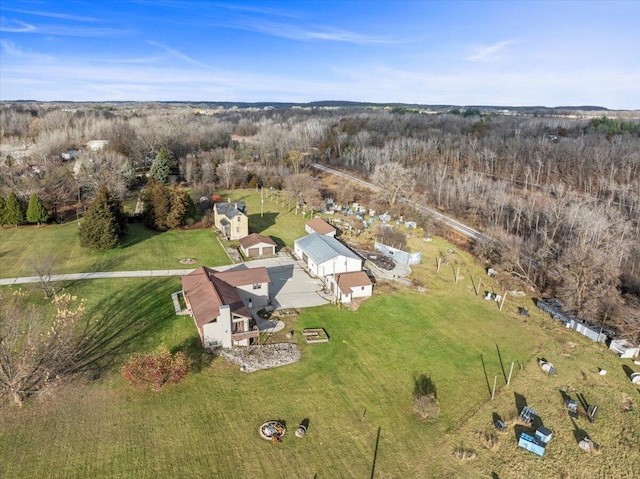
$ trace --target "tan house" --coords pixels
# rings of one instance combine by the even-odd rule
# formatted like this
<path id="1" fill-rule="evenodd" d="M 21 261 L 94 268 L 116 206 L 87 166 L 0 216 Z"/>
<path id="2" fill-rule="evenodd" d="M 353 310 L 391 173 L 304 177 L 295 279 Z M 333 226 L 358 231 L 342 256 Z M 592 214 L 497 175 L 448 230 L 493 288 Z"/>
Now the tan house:
<path id="1" fill-rule="evenodd" d="M 249 312 L 251 308 L 262 308 L 269 303 L 269 285 L 270 281 L 266 268 L 247 268 L 220 272 L 203 266 L 182 277 L 182 290 L 186 304 L 193 318 L 204 348 L 219 347 L 228 348 L 234 346 L 249 346 L 259 335 L 258 328 Z"/>
<path id="2" fill-rule="evenodd" d="M 333 292 L 335 300 L 344 303 L 350 303 L 353 298 L 357 298 L 372 297 L 373 284 L 365 271 L 356 271 L 338 274 L 334 277 L 327 280 Z"/>
<path id="3" fill-rule="evenodd" d="M 227 203 L 222 202 L 214 204 L 214 223 L 217 229 L 224 235 L 227 240 L 237 240 L 246 236 L 249 234 L 248 222 L 248 218 L 246 214 L 246 206 L 244 202 Z"/>
<path id="4" fill-rule="evenodd" d="M 276 251 L 276 243 L 269 237 L 255 233 L 253 233 L 239 240 L 242 252 L 245 257 L 255 257 L 269 255 L 274 255 Z"/>
<path id="5" fill-rule="evenodd" d="M 310 234 L 315 233 L 326 236 L 335 237 L 336 233 L 336 229 L 328 223 L 322 219 L 318 217 L 313 219 L 309 221 L 305 224 L 305 231 Z"/>

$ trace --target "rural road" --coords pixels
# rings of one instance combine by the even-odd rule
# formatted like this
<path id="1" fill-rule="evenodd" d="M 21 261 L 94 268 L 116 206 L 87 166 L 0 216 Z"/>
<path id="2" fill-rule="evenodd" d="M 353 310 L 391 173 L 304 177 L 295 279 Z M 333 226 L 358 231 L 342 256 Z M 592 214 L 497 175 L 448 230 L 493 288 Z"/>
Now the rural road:
<path id="1" fill-rule="evenodd" d="M 454 230 L 468 238 L 475 240 L 488 239 L 484 234 L 464 224 L 433 209 L 409 200 L 401 199 L 402 202 L 413 207 L 417 210 L 430 215 L 437 220 L 444 223 Z M 375 191 L 380 191 L 380 188 L 371 183 L 365 181 L 361 179 L 338 170 L 318 164 L 314 163 L 312 167 L 330 174 L 344 178 L 366 187 Z"/>

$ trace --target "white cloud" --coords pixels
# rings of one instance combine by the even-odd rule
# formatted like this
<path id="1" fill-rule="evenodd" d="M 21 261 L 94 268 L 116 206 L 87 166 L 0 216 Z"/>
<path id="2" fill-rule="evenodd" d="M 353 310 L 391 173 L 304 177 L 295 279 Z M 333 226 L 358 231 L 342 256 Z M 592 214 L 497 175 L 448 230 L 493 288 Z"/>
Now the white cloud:
<path id="1" fill-rule="evenodd" d="M 280 23 L 267 21 L 260 21 L 252 19 L 242 19 L 228 22 L 217 26 L 256 32 L 278 37 L 296 40 L 318 40 L 349 43 L 361 45 L 373 45 L 396 44 L 403 42 L 386 37 L 369 35 L 340 29 L 321 27 L 312 27 L 304 28 L 284 23 Z"/>
<path id="2" fill-rule="evenodd" d="M 489 62 L 498 60 L 503 58 L 504 50 L 510 45 L 518 42 L 515 40 L 505 40 L 507 41 L 502 41 L 486 46 L 480 46 L 475 48 L 475 52 L 473 55 L 466 57 L 466 60 L 474 62 Z"/>
<path id="3" fill-rule="evenodd" d="M 48 55 L 30 50 L 26 50 L 16 46 L 11 40 L 0 39 L 0 46 L 2 53 L 10 57 L 27 60 L 42 61 L 52 61 L 55 57 Z"/>
<path id="4" fill-rule="evenodd" d="M 191 64 L 203 67 L 207 67 L 207 66 L 197 61 L 177 50 L 166 46 L 166 45 L 161 44 L 154 41 L 148 40 L 147 43 L 151 45 L 159 48 L 165 51 L 169 56 L 183 61 Z"/>
<path id="5" fill-rule="evenodd" d="M 56 18 L 60 19 L 77 21 L 82 22 L 97 22 L 102 20 L 97 18 L 91 17 L 80 16 L 55 12 L 51 12 L 42 10 L 27 10 L 11 8 L 4 7 L 1 9 L 8 11 L 30 15 L 37 16 L 52 18 Z"/>
<path id="6" fill-rule="evenodd" d="M 15 20 L 8 20 L 4 17 L 0 17 L 0 32 L 17 33 L 24 33 L 33 32 L 37 29 L 35 26 L 21 21 Z"/>

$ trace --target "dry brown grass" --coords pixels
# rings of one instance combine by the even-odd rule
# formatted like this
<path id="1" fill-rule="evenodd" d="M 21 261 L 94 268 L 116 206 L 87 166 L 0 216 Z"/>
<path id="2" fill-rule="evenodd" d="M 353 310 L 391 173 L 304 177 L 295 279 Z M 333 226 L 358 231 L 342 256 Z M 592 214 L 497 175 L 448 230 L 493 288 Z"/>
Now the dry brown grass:
<path id="1" fill-rule="evenodd" d="M 500 447 L 500 439 L 497 433 L 493 431 L 476 431 L 476 437 L 483 448 L 493 452 L 497 451 Z"/>

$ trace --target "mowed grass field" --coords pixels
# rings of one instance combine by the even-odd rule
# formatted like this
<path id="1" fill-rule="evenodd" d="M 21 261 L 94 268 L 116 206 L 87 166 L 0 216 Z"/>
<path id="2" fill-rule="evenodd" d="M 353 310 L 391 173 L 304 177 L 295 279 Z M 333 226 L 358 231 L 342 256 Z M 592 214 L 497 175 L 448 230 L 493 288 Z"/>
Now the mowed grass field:
<path id="1" fill-rule="evenodd" d="M 300 344 L 302 358 L 297 364 L 250 374 L 242 373 L 237 366 L 199 354 L 196 333 L 191 318 L 174 316 L 169 293 L 180 288 L 178 278 L 83 281 L 68 285 L 69 292 L 88 298 L 87 307 L 93 319 L 126 327 L 104 344 L 112 348 L 111 363 L 101 363 L 93 381 L 64 387 L 29 404 L 21 410 L 5 405 L 0 411 L 0 459 L 1 477 L 283 477 L 370 477 L 378 427 L 381 431 L 374 477 L 428 477 L 432 468 L 456 478 L 462 468 L 439 450 L 442 438 L 463 421 L 488 396 L 479 356 L 484 355 L 488 371 L 500 370 L 494 344 L 499 343 L 504 360 L 527 361 L 536 347 L 536 331 L 453 288 L 427 294 L 411 291 L 382 291 L 355 311 L 337 310 L 333 305 L 305 310 L 293 324 L 298 340 L 304 327 L 323 326 L 331 337 L 329 343 L 316 345 Z M 156 393 L 130 390 L 117 373 L 120 361 L 136 350 L 150 350 L 162 343 L 187 352 L 197 366 L 185 382 Z M 416 420 L 412 412 L 413 376 L 422 373 L 430 374 L 438 388 L 441 411 L 440 419 L 430 424 Z M 281 445 L 260 440 L 257 429 L 267 419 L 284 419 L 290 429 Z M 311 421 L 307 437 L 299 440 L 291 434 L 304 417 Z"/>
<path id="2" fill-rule="evenodd" d="M 201 265 L 213 266 L 229 264 L 230 260 L 211 230 L 170 231 L 161 233 L 149 229 L 140 224 L 130 224 L 128 235 L 120 246 L 110 250 L 94 250 L 81 247 L 78 236 L 78 224 L 74 222 L 61 225 L 48 225 L 44 227 L 26 226 L 18 228 L 5 228 L 0 231 L 0 278 L 35 275 L 29 261 L 41 258 L 51 258 L 53 262 L 53 270 L 54 274 L 100 271 L 163 269 L 183 269 L 191 267 L 180 264 L 179 260 L 185 258 L 197 258 L 198 262 L 193 267 Z"/>
<path id="3" fill-rule="evenodd" d="M 428 244 L 416 235 L 410 241 L 410 249 L 423 251 L 422 265 L 414 267 L 413 277 L 423 286 L 411 289 L 378 283 L 373 296 L 354 311 L 328 306 L 303 310 L 291 324 L 303 358 L 293 365 L 249 374 L 241 372 L 238 366 L 202 353 L 191 317 L 174 315 L 170 294 L 180 288 L 180 278 L 96 280 L 67 283 L 66 290 L 87 300 L 88 317 L 101 325 L 97 339 L 103 353 L 91 358 L 91 374 L 40 396 L 20 410 L 10 405 L 0 406 L 0 478 L 49 477 L 124 477 L 321 478 L 372 477 L 380 478 L 437 477 L 500 477 L 632 478 L 640 468 L 640 393 L 629 381 L 623 366 L 640 369 L 574 332 L 565 330 L 534 307 L 530 296 L 508 296 L 503 309 L 475 294 L 473 282 L 482 277 L 482 290 L 502 292 L 496 280 L 489 280 L 470 256 L 437 238 Z M 184 382 L 153 394 L 130 389 L 119 375 L 119 366 L 132 352 L 153 350 L 161 344 L 188 354 L 194 369 Z M 543 459 L 517 447 L 514 426 L 500 436 L 497 449 L 486 450 L 477 439 L 478 431 L 491 431 L 493 412 L 508 420 L 523 399 L 537 410 L 543 422 L 555 435 Z M 586 454 L 577 447 L 576 432 L 563 407 L 560 388 L 575 398 L 578 391 L 601 408 L 594 426 L 581 417 L 575 424 L 603 446 L 599 455 Z M 438 421 L 422 422 L 412 412 L 413 377 L 422 373 L 429 374 L 437 385 L 440 413 Z M 277 222 L 265 221 L 260 232 L 282 239 L 302 237 L 304 220 L 271 204 Z M 271 444 L 259 438 L 258 425 L 269 419 L 284 420 L 289 428 L 282 444 Z M 323 326 L 331 337 L 327 344 L 307 345 L 302 339 L 302 328 Z M 558 376 L 547 376 L 538 367 L 536 358 L 544 357 L 556 364 Z M 293 436 L 296 425 L 306 417 L 311 424 L 304 440 Z M 460 462 L 452 453 L 459 448 L 474 450 L 476 459 Z M 244 191 L 231 199 L 245 199 L 259 204 L 259 195 Z M 436 258 L 446 253 L 448 263 L 436 273 Z M 512 361 L 515 365 L 511 386 L 504 380 Z M 490 402 L 490 387 L 497 376 L 496 399 Z M 42 294 L 33 286 L 33 301 L 42 304 Z M 527 319 L 518 314 L 519 306 L 530 309 Z M 460 267 L 459 283 L 454 283 L 454 272 Z M 598 368 L 607 369 L 607 376 L 599 376 Z"/>
<path id="4" fill-rule="evenodd" d="M 215 229 L 182 230 L 159 233 L 137 223 L 129 224 L 129 232 L 123 243 L 115 249 L 102 251 L 81 248 L 78 236 L 78 222 L 72 222 L 60 225 L 8 227 L 0 229 L 0 278 L 34 275 L 34 270 L 28 262 L 42 258 L 50 258 L 53 262 L 53 274 L 104 271 L 162 269 L 182 269 L 190 267 L 180 264 L 179 260 L 185 258 L 195 258 L 199 261 L 192 267 L 203 265 L 210 266 L 229 264 L 230 260 L 214 234 Z M 295 239 L 305 235 L 304 224 L 310 217 L 309 213 L 305 218 L 288 209 L 281 201 L 279 205 L 268 198 L 264 199 L 262 217 L 260 213 L 260 194 L 253 190 L 236 190 L 224 193 L 224 198 L 247 201 L 250 231 L 273 236 L 280 246 L 292 246 Z"/>

